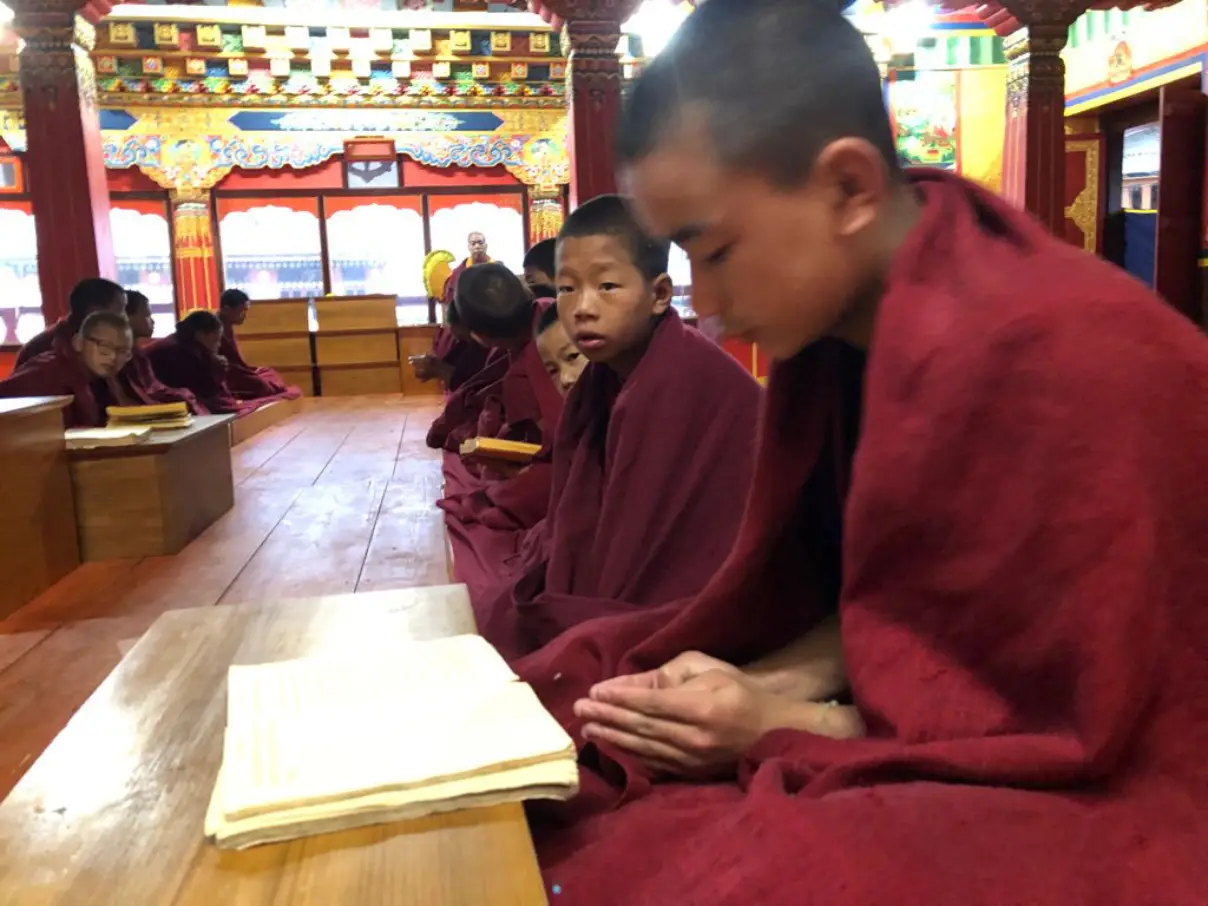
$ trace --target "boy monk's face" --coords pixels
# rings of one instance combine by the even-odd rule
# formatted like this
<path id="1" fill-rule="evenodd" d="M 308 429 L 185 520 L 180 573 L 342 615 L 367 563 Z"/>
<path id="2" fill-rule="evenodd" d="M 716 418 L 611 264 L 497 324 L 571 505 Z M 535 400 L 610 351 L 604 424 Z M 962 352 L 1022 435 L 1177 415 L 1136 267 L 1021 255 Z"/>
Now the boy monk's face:
<path id="1" fill-rule="evenodd" d="M 555 321 L 537 337 L 537 346 L 539 354 L 547 372 L 564 396 L 573 387 L 588 364 L 588 360 L 576 348 L 560 321 Z"/>
<path id="2" fill-rule="evenodd" d="M 86 337 L 77 334 L 72 343 L 88 371 L 95 376 L 105 378 L 113 377 L 126 365 L 130 358 L 133 345 L 133 337 L 129 328 L 121 329 L 108 325 L 93 326 Z"/>
<path id="3" fill-rule="evenodd" d="M 559 318 L 572 341 L 589 361 L 612 365 L 623 371 L 636 364 L 653 330 L 654 318 L 664 313 L 670 305 L 673 288 L 669 277 L 664 274 L 652 283 L 645 278 L 633 261 L 628 249 L 620 240 L 610 235 L 598 235 L 559 240 L 556 284 Z"/>
<path id="4" fill-rule="evenodd" d="M 555 281 L 553 276 L 548 274 L 539 267 L 533 265 L 529 265 L 524 268 L 524 278 L 527 285 L 531 288 L 547 285 L 553 285 Z"/>
<path id="5" fill-rule="evenodd" d="M 702 318 L 719 317 L 728 335 L 754 342 L 775 359 L 786 359 L 825 334 L 843 336 L 864 298 L 876 299 L 884 256 L 877 227 L 889 195 L 889 176 L 881 157 L 866 141 L 842 138 L 823 148 L 807 177 L 797 184 L 781 185 L 760 174 L 724 166 L 711 154 L 712 143 L 702 126 L 690 118 L 686 125 L 669 133 L 654 151 L 626 168 L 622 175 L 640 221 L 652 235 L 670 239 L 686 250 L 692 266 L 692 306 Z"/>

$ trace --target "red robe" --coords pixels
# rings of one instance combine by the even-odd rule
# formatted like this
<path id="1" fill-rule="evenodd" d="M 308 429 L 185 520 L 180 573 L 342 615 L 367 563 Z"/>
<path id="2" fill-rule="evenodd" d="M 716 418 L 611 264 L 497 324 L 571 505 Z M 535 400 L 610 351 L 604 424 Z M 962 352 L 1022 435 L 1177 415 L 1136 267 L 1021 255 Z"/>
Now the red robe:
<path id="1" fill-rule="evenodd" d="M 243 416 L 267 401 L 239 401 L 231 392 L 225 381 L 225 368 L 219 360 L 195 342 L 182 339 L 177 333 L 152 343 L 145 351 L 157 376 L 168 386 L 189 390 L 211 413 L 230 413 Z"/>
<path id="2" fill-rule="evenodd" d="M 18 368 L 35 357 L 51 351 L 56 343 L 63 343 L 70 344 L 78 328 L 70 323 L 67 318 L 62 318 L 48 327 L 24 344 L 19 351 L 14 366 Z"/>
<path id="3" fill-rule="evenodd" d="M 753 442 L 762 390 L 737 362 L 670 311 L 664 317 L 637 368 L 624 384 L 608 366 L 590 364 L 569 394 L 553 451 L 553 475 L 543 548 L 515 584 L 489 595 L 472 596 L 481 633 L 508 656 L 517 656 L 541 646 L 576 624 L 607 614 L 655 607 L 697 593 L 728 553 L 737 532 L 753 467 Z"/>
<path id="4" fill-rule="evenodd" d="M 446 389 L 452 393 L 460 388 L 486 365 L 489 350 L 474 341 L 458 339 L 450 329 L 444 326 L 438 326 L 434 337 L 432 355 L 440 361 L 451 366 L 453 371 L 446 383 Z M 457 283 L 462 273 L 471 265 L 467 258 L 452 271 L 444 286 L 442 304 L 446 308 L 455 299 Z"/>
<path id="5" fill-rule="evenodd" d="M 302 394 L 300 388 L 287 385 L 276 371 L 267 367 L 255 367 L 248 364 L 241 353 L 233 327 L 225 324 L 219 352 L 228 361 L 225 378 L 229 390 L 238 400 L 250 400 L 267 401 L 283 399 L 298 399 Z"/>
<path id="6" fill-rule="evenodd" d="M 124 390 L 140 404 L 157 404 L 177 402 L 186 402 L 191 412 L 197 415 L 209 414 L 209 410 L 187 389 L 166 386 L 156 375 L 146 351 L 136 345 L 130 361 L 119 374 Z"/>
<path id="7" fill-rule="evenodd" d="M 852 698 L 868 726 L 868 739 L 837 741 L 792 731 L 771 732 L 748 752 L 734 781 L 698 784 L 653 782 L 634 762 L 589 744 L 581 750 L 583 793 L 568 809 L 532 811 L 542 868 L 573 902 L 590 906 L 676 904 L 1011 906 L 1202 903 L 1208 886 L 1208 607 L 1208 510 L 1197 492 L 1208 469 L 1208 347 L 1198 329 L 1121 271 L 1058 240 L 1005 202 L 952 175 L 929 170 L 912 176 L 925 207 L 888 274 L 865 374 L 864 421 L 846 506 L 840 619 Z M 574 736 L 580 732 L 570 706 L 597 680 L 650 668 L 693 648 L 741 664 L 780 647 L 821 618 L 820 598 L 808 556 L 811 542 L 793 524 L 799 492 L 823 454 L 824 427 L 833 415 L 833 364 L 821 343 L 773 370 L 754 487 L 735 549 L 707 589 L 676 613 L 643 612 L 581 627 L 516 666 Z"/>
<path id="8" fill-rule="evenodd" d="M 105 384 L 86 369 L 81 359 L 71 346 L 52 343 L 52 349 L 26 361 L 8 378 L 0 381 L 0 397 L 8 398 L 44 396 L 73 396 L 73 403 L 64 410 L 65 427 L 72 428 L 103 427 L 107 421 L 105 406 L 116 402 L 106 391 Z"/>

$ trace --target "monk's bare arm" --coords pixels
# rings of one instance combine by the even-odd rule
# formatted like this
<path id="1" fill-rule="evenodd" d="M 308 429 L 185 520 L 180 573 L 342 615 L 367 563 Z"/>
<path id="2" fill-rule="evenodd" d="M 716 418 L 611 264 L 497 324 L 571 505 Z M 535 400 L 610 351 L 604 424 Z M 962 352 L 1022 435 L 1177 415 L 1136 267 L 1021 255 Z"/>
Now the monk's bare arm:
<path id="1" fill-rule="evenodd" d="M 742 672 L 767 691 L 796 701 L 815 702 L 832 698 L 848 689 L 842 650 L 838 616 L 828 618 L 810 631 L 785 647 L 744 667 Z"/>

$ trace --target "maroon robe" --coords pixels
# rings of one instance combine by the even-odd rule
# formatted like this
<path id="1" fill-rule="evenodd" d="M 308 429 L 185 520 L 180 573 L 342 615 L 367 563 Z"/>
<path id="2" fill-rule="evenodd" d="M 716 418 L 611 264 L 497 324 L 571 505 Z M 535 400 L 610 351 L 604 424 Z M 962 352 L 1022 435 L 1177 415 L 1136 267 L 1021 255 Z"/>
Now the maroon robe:
<path id="1" fill-rule="evenodd" d="M 534 649 L 580 622 L 611 613 L 644 609 L 686 597 L 701 589 L 728 553 L 737 532 L 753 467 L 753 445 L 762 392 L 758 384 L 735 360 L 669 311 L 663 318 L 637 368 L 624 384 L 608 366 L 590 364 L 569 394 L 553 451 L 552 487 L 546 523 L 547 543 L 514 586 L 473 599 L 481 633 L 507 655 L 514 657 Z"/>
<path id="2" fill-rule="evenodd" d="M 185 402 L 194 415 L 210 414 L 208 408 L 196 398 L 192 392 L 184 388 L 170 387 L 159 380 L 155 373 L 150 360 L 145 350 L 137 345 L 132 353 L 131 359 L 119 374 L 119 379 L 122 383 L 124 391 L 141 405 Z"/>
<path id="3" fill-rule="evenodd" d="M 196 342 L 182 339 L 178 333 L 156 341 L 147 347 L 146 354 L 157 376 L 168 386 L 189 390 L 211 413 L 231 413 L 243 416 L 268 401 L 241 401 L 235 398 L 225 381 L 225 369 L 220 360 Z"/>
<path id="4" fill-rule="evenodd" d="M 35 357 L 50 352 L 56 343 L 64 343 L 69 346 L 79 326 L 71 324 L 66 318 L 61 318 L 54 324 L 48 327 L 24 344 L 19 351 L 14 366 L 18 368 Z"/>
<path id="5" fill-rule="evenodd" d="M 0 397 L 7 398 L 45 396 L 73 396 L 73 403 L 64 410 L 65 428 L 103 427 L 107 422 L 105 405 L 116 402 L 105 391 L 104 382 L 88 371 L 80 357 L 71 346 L 51 343 L 52 349 L 26 361 L 8 378 L 0 381 Z"/>
<path id="6" fill-rule="evenodd" d="M 459 339 L 447 326 L 438 326 L 434 337 L 432 355 L 436 359 L 452 367 L 452 372 L 446 383 L 446 389 L 451 392 L 458 390 L 471 378 L 484 368 L 490 351 L 474 341 Z M 455 299 L 457 283 L 461 275 L 471 264 L 467 258 L 452 271 L 444 286 L 442 304 L 446 308 Z"/>
<path id="7" fill-rule="evenodd" d="M 532 811 L 539 855 L 547 879 L 585 906 L 676 904 L 1011 906 L 1202 903 L 1208 887 L 1208 607 L 1208 510 L 1197 492 L 1208 469 L 1208 347 L 1198 329 L 1125 273 L 1066 244 L 1002 200 L 956 177 L 933 170 L 912 175 L 925 207 L 888 273 L 865 375 L 864 421 L 846 504 L 840 618 L 852 698 L 867 724 L 869 738 L 839 741 L 784 729 L 768 734 L 745 755 L 736 778 L 707 784 L 659 782 L 619 753 L 589 744 L 581 750 L 582 793 L 568 808 Z M 800 491 L 824 454 L 824 428 L 833 414 L 833 363 L 820 343 L 773 370 L 749 510 L 733 552 L 707 589 L 675 613 L 644 612 L 583 625 L 515 666 L 574 736 L 580 735 L 571 705 L 599 680 L 655 667 L 686 650 L 701 650 L 740 665 L 780 647 L 816 623 L 824 613 L 805 538 L 794 524 Z"/>
<path id="8" fill-rule="evenodd" d="M 302 394 L 300 388 L 286 384 L 276 371 L 267 367 L 256 367 L 249 365 L 243 357 L 233 327 L 224 323 L 224 329 L 218 352 L 227 360 L 225 379 L 228 388 L 235 399 L 265 401 L 299 398 Z"/>

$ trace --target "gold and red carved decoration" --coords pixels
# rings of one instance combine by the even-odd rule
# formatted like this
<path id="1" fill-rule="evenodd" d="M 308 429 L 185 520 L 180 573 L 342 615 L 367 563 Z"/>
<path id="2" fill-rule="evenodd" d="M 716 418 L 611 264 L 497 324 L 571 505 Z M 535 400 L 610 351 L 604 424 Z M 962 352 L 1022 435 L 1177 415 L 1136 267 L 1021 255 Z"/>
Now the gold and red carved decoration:
<path id="1" fill-rule="evenodd" d="M 1083 0 L 990 0 L 986 2 L 969 4 L 968 0 L 937 0 L 936 5 L 945 12 L 958 12 L 971 9 L 976 12 L 978 19 L 1000 36 L 1004 37 L 1037 24 L 1063 24 L 1067 29 L 1079 15 L 1091 9 L 1100 10 L 1114 9 L 1129 10 L 1139 8 L 1150 10 L 1173 5 L 1180 0 L 1108 0 L 1104 2 L 1087 2 Z M 910 0 L 885 0 L 885 6 L 892 7 Z"/>

